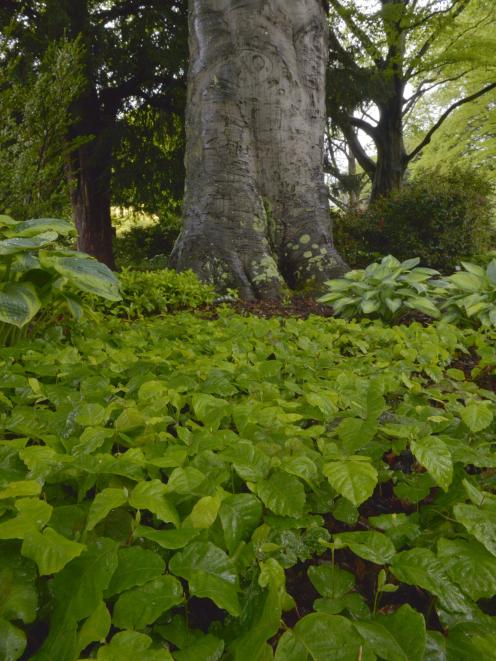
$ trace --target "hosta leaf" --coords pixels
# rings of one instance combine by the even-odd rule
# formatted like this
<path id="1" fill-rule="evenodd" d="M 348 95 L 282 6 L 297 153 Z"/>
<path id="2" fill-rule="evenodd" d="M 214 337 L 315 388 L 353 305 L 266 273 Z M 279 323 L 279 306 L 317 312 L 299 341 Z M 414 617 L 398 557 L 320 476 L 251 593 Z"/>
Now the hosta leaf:
<path id="1" fill-rule="evenodd" d="M 134 587 L 143 585 L 149 581 L 162 575 L 165 568 L 164 560 L 155 552 L 135 546 L 120 549 L 118 553 L 118 564 L 107 589 L 104 595 L 109 596 L 117 594 Z"/>
<path id="2" fill-rule="evenodd" d="M 426 626 L 424 618 L 422 614 L 416 611 L 406 603 L 392 614 L 378 617 L 378 622 L 392 634 L 402 649 L 408 661 L 424 661 L 424 657 L 426 646 Z"/>
<path id="3" fill-rule="evenodd" d="M 10 230 L 10 234 L 21 237 L 32 237 L 48 231 L 57 233 L 62 236 L 67 236 L 76 232 L 73 224 L 63 219 L 45 218 L 41 218 L 39 219 L 32 219 L 17 223 L 14 229 Z"/>
<path id="4" fill-rule="evenodd" d="M 79 653 L 89 645 L 94 642 L 104 642 L 110 630 L 111 624 L 111 616 L 103 600 L 96 608 L 92 614 L 88 617 L 82 626 L 77 639 L 77 647 Z"/>
<path id="5" fill-rule="evenodd" d="M 31 321 L 41 307 L 41 302 L 35 289 L 30 283 L 12 283 L 4 286 L 0 291 L 0 321 L 21 328 Z"/>
<path id="6" fill-rule="evenodd" d="M 167 486 L 157 479 L 147 481 L 140 481 L 134 488 L 129 497 L 129 504 L 136 509 L 143 509 L 148 510 L 157 516 L 161 520 L 179 526 L 179 517 L 175 508 L 168 500 L 165 495 L 168 491 Z"/>
<path id="7" fill-rule="evenodd" d="M 461 410 L 461 417 L 463 421 L 472 432 L 476 433 L 485 429 L 493 422 L 494 414 L 490 402 L 474 402 L 476 401 L 470 403 Z"/>
<path id="8" fill-rule="evenodd" d="M 452 275 L 446 279 L 456 285 L 456 287 L 465 291 L 473 291 L 475 292 L 481 289 L 483 281 L 480 277 L 472 273 L 464 272 L 460 272 Z"/>
<path id="9" fill-rule="evenodd" d="M 119 282 L 115 274 L 105 265 L 87 255 L 74 253 L 70 255 L 66 253 L 42 251 L 40 253 L 40 261 L 43 267 L 53 269 L 66 278 L 71 285 L 80 290 L 103 298 L 112 301 L 118 301 L 122 299 L 119 290 Z"/>
<path id="10" fill-rule="evenodd" d="M 366 461 L 360 461 L 352 459 L 329 463 L 324 466 L 324 473 L 328 479 L 331 485 L 338 493 L 346 498 L 356 506 L 360 505 L 371 496 L 378 481 L 378 475 L 376 470 L 371 464 Z"/>
<path id="11" fill-rule="evenodd" d="M 24 632 L 9 622 L 4 619 L 0 618 L 0 658 L 3 661 L 17 661 L 22 655 L 27 645 L 26 636 Z"/>
<path id="12" fill-rule="evenodd" d="M 474 505 L 459 503 L 453 507 L 455 517 L 467 530 L 471 534 L 496 557 L 496 507 L 480 508 Z"/>
<path id="13" fill-rule="evenodd" d="M 183 589 L 179 581 L 171 576 L 161 576 L 146 583 L 140 587 L 123 593 L 118 599 L 114 607 L 112 618 L 114 625 L 122 629 L 142 629 L 156 621 L 164 612 L 184 601 Z"/>
<path id="14" fill-rule="evenodd" d="M 411 447 L 412 451 L 419 463 L 425 467 L 439 486 L 447 491 L 453 479 L 453 463 L 451 455 L 447 445 L 440 439 L 435 436 L 429 436 L 411 441 Z"/>
<path id="15" fill-rule="evenodd" d="M 378 564 L 386 564 L 390 562 L 396 553 L 395 548 L 391 540 L 385 535 L 376 531 L 357 531 L 359 532 L 341 533 L 334 538 L 335 542 L 346 546 L 354 553 L 362 558 Z"/>
<path id="16" fill-rule="evenodd" d="M 123 488 L 118 489 L 114 488 L 107 488 L 95 496 L 89 510 L 86 528 L 89 532 L 113 510 L 127 503 L 127 494 Z"/>
<path id="17" fill-rule="evenodd" d="M 402 582 L 423 588 L 437 596 L 444 608 L 450 612 L 465 613 L 470 611 L 470 604 L 456 585 L 452 583 L 445 573 L 443 563 L 438 560 L 432 551 L 422 548 L 417 548 L 399 553 L 393 559 L 391 568 L 394 575 Z"/>
<path id="18" fill-rule="evenodd" d="M 296 478 L 281 471 L 275 471 L 270 477 L 257 485 L 257 492 L 260 498 L 265 505 L 276 514 L 283 516 L 298 517 L 303 513 L 305 502 L 305 492 L 302 483 Z"/>
<path id="19" fill-rule="evenodd" d="M 49 231 L 30 238 L 12 238 L 0 241 L 0 256 L 12 255 L 29 250 L 36 250 L 55 241 L 58 237 L 56 232 Z"/>
<path id="20" fill-rule="evenodd" d="M 240 614 L 240 609 L 237 592 L 238 588 L 238 578 L 233 566 L 226 553 L 210 542 L 194 542 L 172 557 L 169 566 L 170 571 L 177 576 L 184 578 L 188 581 L 191 595 L 209 598 L 221 608 L 223 608 L 236 617 Z"/>
<path id="21" fill-rule="evenodd" d="M 82 553 L 85 548 L 83 544 L 76 543 L 64 537 L 51 528 L 46 528 L 42 533 L 34 531 L 25 536 L 21 549 L 21 553 L 26 557 L 35 561 L 38 566 L 40 575 L 48 575 L 57 573 L 62 570 L 64 566 Z"/>
<path id="22" fill-rule="evenodd" d="M 432 301 L 425 297 L 419 297 L 412 297 L 406 300 L 405 305 L 412 309 L 417 310 L 422 313 L 432 317 L 435 319 L 439 318 L 441 314 L 439 309 Z"/>
<path id="23" fill-rule="evenodd" d="M 496 558 L 481 545 L 474 541 L 469 542 L 461 539 L 454 539 L 450 540 L 441 538 L 438 543 L 438 557 L 442 562 L 449 577 L 466 593 L 475 601 L 484 598 L 490 598 L 496 595 Z"/>
<path id="24" fill-rule="evenodd" d="M 255 495 L 249 494 L 235 494 L 226 498 L 222 503 L 219 513 L 227 549 L 230 553 L 234 552 L 240 542 L 248 539 L 260 522 L 262 515 L 262 505 L 259 499 Z"/>
<path id="25" fill-rule="evenodd" d="M 320 613 L 307 615 L 299 621 L 293 631 L 296 638 L 310 656 L 311 661 L 356 661 L 359 657 L 359 651 L 363 644 L 363 641 L 349 620 L 341 616 Z"/>

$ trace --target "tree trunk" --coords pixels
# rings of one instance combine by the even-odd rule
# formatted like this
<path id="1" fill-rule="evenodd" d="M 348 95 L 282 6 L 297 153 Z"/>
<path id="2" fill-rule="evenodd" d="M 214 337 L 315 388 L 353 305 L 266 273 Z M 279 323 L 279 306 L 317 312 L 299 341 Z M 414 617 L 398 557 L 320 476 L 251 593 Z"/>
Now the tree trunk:
<path id="1" fill-rule="evenodd" d="M 172 264 L 180 270 L 191 268 L 203 279 L 222 287 L 236 287 L 245 298 L 278 298 L 287 285 L 292 288 L 314 287 L 330 277 L 343 273 L 346 266 L 333 247 L 327 192 L 323 172 L 323 143 L 325 124 L 325 74 L 328 50 L 326 17 L 322 0 L 253 0 L 249 3 L 238 0 L 190 0 L 190 63 L 187 116 L 186 183 L 183 229 L 171 256 Z"/>
<path id="2" fill-rule="evenodd" d="M 377 160 L 375 172 L 372 183 L 371 202 L 388 195 L 402 187 L 407 165 L 407 156 L 404 144 L 403 133 L 402 110 L 394 98 L 387 106 L 380 108 L 380 119 L 376 131 Z"/>
<path id="3" fill-rule="evenodd" d="M 101 110 L 95 92 L 91 92 L 86 96 L 81 98 L 74 111 L 79 118 L 78 122 L 73 128 L 71 138 L 87 140 L 71 156 L 70 165 L 71 200 L 74 220 L 78 234 L 77 249 L 93 256 L 111 268 L 115 268 L 112 246 L 113 234 L 111 222 L 111 165 L 112 151 L 110 133 L 112 120 L 101 120 Z"/>

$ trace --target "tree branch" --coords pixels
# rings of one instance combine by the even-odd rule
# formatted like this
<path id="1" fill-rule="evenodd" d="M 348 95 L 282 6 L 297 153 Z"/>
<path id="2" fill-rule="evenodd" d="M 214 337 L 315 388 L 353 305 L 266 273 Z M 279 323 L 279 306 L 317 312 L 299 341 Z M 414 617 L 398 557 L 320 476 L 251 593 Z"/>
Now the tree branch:
<path id="1" fill-rule="evenodd" d="M 352 126 L 349 123 L 341 125 L 341 129 L 354 156 L 364 171 L 366 172 L 370 179 L 374 178 L 376 170 L 376 163 L 370 158 L 361 144 Z"/>
<path id="2" fill-rule="evenodd" d="M 377 137 L 377 133 L 376 128 L 363 119 L 352 116 L 349 119 L 350 124 L 354 127 L 359 129 L 363 131 L 368 135 L 375 141 Z"/>
<path id="3" fill-rule="evenodd" d="M 437 122 L 433 125 L 419 145 L 406 157 L 407 162 L 409 162 L 417 156 L 431 141 L 434 134 L 451 114 L 455 110 L 459 107 L 474 100 L 496 88 L 496 82 L 488 85 L 474 93 L 458 101 L 450 106 L 440 117 Z"/>
<path id="4" fill-rule="evenodd" d="M 330 4 L 339 16 L 344 22 L 348 28 L 359 41 L 364 49 L 374 61 L 378 67 L 383 64 L 383 59 L 379 50 L 365 32 L 354 22 L 346 8 L 342 6 L 338 0 L 330 0 Z"/>

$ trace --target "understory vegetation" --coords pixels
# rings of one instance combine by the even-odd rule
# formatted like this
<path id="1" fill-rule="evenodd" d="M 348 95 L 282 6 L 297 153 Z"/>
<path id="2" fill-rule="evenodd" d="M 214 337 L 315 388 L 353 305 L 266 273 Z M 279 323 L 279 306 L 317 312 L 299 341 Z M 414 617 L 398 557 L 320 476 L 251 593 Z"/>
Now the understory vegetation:
<path id="1" fill-rule="evenodd" d="M 447 323 L 388 327 L 379 321 L 243 317 L 221 307 L 212 320 L 190 312 L 131 322 L 112 316 L 46 332 L 44 336 L 0 350 L 0 537 L 1 541 L 0 650 L 1 658 L 70 661 L 79 659 L 120 660 L 276 659 L 282 661 L 367 659 L 410 660 L 493 658 L 495 644 L 496 540 L 494 380 L 495 330 L 459 329 Z"/>

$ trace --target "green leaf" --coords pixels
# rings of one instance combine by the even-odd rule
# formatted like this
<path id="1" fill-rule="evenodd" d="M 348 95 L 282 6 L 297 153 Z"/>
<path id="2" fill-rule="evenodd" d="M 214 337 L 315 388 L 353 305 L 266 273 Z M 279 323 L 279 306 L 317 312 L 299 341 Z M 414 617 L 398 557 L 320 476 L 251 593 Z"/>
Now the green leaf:
<path id="1" fill-rule="evenodd" d="M 174 658 L 178 661 L 208 661 L 219 661 L 223 654 L 225 645 L 223 640 L 221 640 L 212 635 L 209 634 L 201 637 L 198 641 L 187 647 L 178 651 L 174 652 Z"/>
<path id="2" fill-rule="evenodd" d="M 129 497 L 129 504 L 136 509 L 143 509 L 148 510 L 157 516 L 161 520 L 168 523 L 172 523 L 178 527 L 180 522 L 179 517 L 175 508 L 168 500 L 165 495 L 168 491 L 167 486 L 157 479 L 147 481 L 140 481 L 134 488 Z"/>
<path id="3" fill-rule="evenodd" d="M 0 491 L 0 499 L 4 499 L 16 497 L 31 496 L 36 496 L 41 493 L 42 485 L 36 480 L 24 480 L 22 481 L 12 482 L 5 488 Z"/>
<path id="4" fill-rule="evenodd" d="M 12 238 L 0 241 L 0 256 L 5 256 L 12 255 L 29 250 L 36 250 L 55 241 L 58 237 L 57 233 L 49 231 L 30 238 Z"/>
<path id="5" fill-rule="evenodd" d="M 467 530 L 471 534 L 482 544 L 484 545 L 489 552 L 496 556 L 496 507 L 493 506 L 485 508 L 463 503 L 458 503 L 453 507 L 454 516 Z"/>
<path id="6" fill-rule="evenodd" d="M 377 621 L 392 634 L 402 649 L 408 661 L 424 661 L 424 657 L 426 646 L 426 625 L 423 615 L 419 613 L 406 603 L 392 614 L 385 616 L 379 616 Z"/>
<path id="7" fill-rule="evenodd" d="M 466 426 L 473 432 L 476 433 L 485 429 L 492 423 L 494 416 L 491 406 L 493 406 L 488 402 L 477 402 L 475 401 L 470 403 L 461 410 L 461 417 Z"/>
<path id="8" fill-rule="evenodd" d="M 270 477 L 266 480 L 257 484 L 257 492 L 259 497 L 266 506 L 276 514 L 283 516 L 297 517 L 303 514 L 306 499 L 304 489 L 302 483 L 296 478 L 281 471 L 274 471 Z"/>
<path id="9" fill-rule="evenodd" d="M 44 501 L 30 498 L 22 498 L 17 500 L 15 505 L 19 515 L 0 524 L 0 539 L 24 539 L 25 536 L 42 528 L 51 518 L 53 508 Z"/>
<path id="10" fill-rule="evenodd" d="M 440 602 L 447 611 L 461 613 L 470 612 L 470 605 L 458 587 L 451 582 L 444 571 L 444 565 L 436 557 L 432 551 L 422 548 L 417 548 L 397 554 L 393 559 L 391 569 L 397 579 L 410 585 L 418 586 L 427 590 L 438 597 Z"/>
<path id="11" fill-rule="evenodd" d="M 138 526 L 135 532 L 136 539 L 142 537 L 151 540 L 163 548 L 173 550 L 181 549 L 188 545 L 193 539 L 199 535 L 201 531 L 197 529 L 182 528 L 177 530 L 173 529 L 165 530 L 156 530 L 147 526 Z"/>
<path id="12" fill-rule="evenodd" d="M 337 430 L 339 437 L 343 444 L 343 452 L 350 455 L 364 447 L 373 439 L 377 432 L 378 427 L 374 420 L 363 420 L 359 418 L 345 418 L 340 424 Z"/>
<path id="13" fill-rule="evenodd" d="M 341 616 L 318 613 L 308 615 L 299 621 L 293 631 L 296 638 L 310 656 L 313 661 L 356 661 L 359 657 L 359 651 L 364 643 L 349 620 Z"/>
<path id="14" fill-rule="evenodd" d="M 350 459 L 341 461 L 329 463 L 324 466 L 324 473 L 328 479 L 331 485 L 338 493 L 346 498 L 356 506 L 360 505 L 371 496 L 378 481 L 378 475 L 376 470 L 369 462 Z"/>
<path id="15" fill-rule="evenodd" d="M 355 577 L 349 572 L 340 568 L 339 566 L 333 566 L 329 564 L 322 564 L 310 566 L 307 573 L 310 580 L 318 592 L 324 597 L 334 599 L 338 599 L 351 591 L 355 585 Z"/>
<path id="16" fill-rule="evenodd" d="M 279 640 L 275 654 L 274 661 L 308 661 L 308 653 L 302 642 L 300 642 L 292 631 L 286 631 Z"/>
<path id="17" fill-rule="evenodd" d="M 475 601 L 484 598 L 490 598 L 496 595 L 496 558 L 481 545 L 474 541 L 469 542 L 461 539 L 454 539 L 450 540 L 442 538 L 438 541 L 438 558 L 442 562 L 449 577 L 466 593 Z"/>
<path id="18" fill-rule="evenodd" d="M 225 609 L 234 616 L 239 616 L 240 610 L 237 592 L 238 588 L 238 578 L 233 566 L 227 555 L 219 548 L 210 542 L 194 542 L 185 549 L 173 556 L 168 567 L 172 573 L 185 579 L 189 582 L 190 593 L 195 596 L 210 598 L 218 606 Z"/>
<path id="19" fill-rule="evenodd" d="M 31 623 L 36 619 L 38 604 L 38 595 L 36 587 L 37 575 L 35 565 L 21 556 L 13 544 L 2 544 L 0 548 L 0 614 L 5 618 L 11 620 L 19 620 L 25 623 Z"/>
<path id="20" fill-rule="evenodd" d="M 80 555 L 85 548 L 85 545 L 74 542 L 61 535 L 51 528 L 46 528 L 42 533 L 34 531 L 25 536 L 21 549 L 22 555 L 35 561 L 38 566 L 40 576 L 54 574 L 62 570 L 65 565 L 75 558 Z"/>
<path id="21" fill-rule="evenodd" d="M 456 285 L 456 287 L 465 291 L 471 291 L 475 292 L 480 290 L 482 286 L 482 279 L 476 275 L 471 273 L 465 272 L 461 272 L 451 275 L 446 279 Z"/>
<path id="22" fill-rule="evenodd" d="M 230 414 L 230 405 L 226 400 L 218 398 L 208 394 L 202 393 L 193 394 L 192 403 L 194 414 L 197 420 L 204 423 L 209 429 L 214 430 L 218 428 L 223 417 Z"/>
<path id="23" fill-rule="evenodd" d="M 3 661 L 15 661 L 22 656 L 27 644 L 26 637 L 24 632 L 7 621 L 0 618 L 0 659 Z"/>
<path id="24" fill-rule="evenodd" d="M 496 643 L 496 631 L 493 625 L 475 623 L 471 622 L 465 622 L 451 628 L 447 640 L 447 655 L 448 661 L 473 661 L 477 659 L 481 661 L 491 660 L 495 658 Z"/>
<path id="25" fill-rule="evenodd" d="M 122 488 L 107 488 L 96 495 L 89 509 L 86 530 L 91 531 L 101 521 L 106 518 L 111 511 L 127 503 L 127 492 Z"/>
<path id="26" fill-rule="evenodd" d="M 251 443 L 242 441 L 222 452 L 220 456 L 224 461 L 231 462 L 235 470 L 243 480 L 257 482 L 266 478 L 271 466 L 270 458 L 262 452 Z"/>
<path id="27" fill-rule="evenodd" d="M 67 236 L 75 233 L 74 225 L 63 219 L 45 218 L 41 218 L 39 219 L 32 219 L 17 223 L 14 229 L 10 231 L 11 234 L 19 237 L 32 237 L 50 231 L 62 236 Z"/>
<path id="28" fill-rule="evenodd" d="M 100 404 L 92 402 L 94 403 L 86 403 L 79 405 L 75 411 L 74 419 L 77 424 L 86 427 L 103 426 L 106 422 L 108 418 L 105 407 Z"/>
<path id="29" fill-rule="evenodd" d="M 160 555 L 152 551 L 135 546 L 118 550 L 118 565 L 105 592 L 105 596 L 111 596 L 122 592 L 136 586 L 140 586 L 162 575 L 165 569 L 165 565 L 164 561 Z"/>
<path id="30" fill-rule="evenodd" d="M 234 494 L 223 500 L 219 513 L 219 516 L 224 533 L 224 537 L 226 542 L 226 547 L 229 553 L 233 553 L 241 541 L 247 540 L 259 524 L 262 516 L 262 505 L 257 497 L 251 494 Z"/>
<path id="31" fill-rule="evenodd" d="M 438 307 L 432 301 L 425 297 L 412 297 L 407 299 L 405 303 L 407 307 L 420 311 L 422 313 L 437 319 L 440 317 L 441 313 Z"/>
<path id="32" fill-rule="evenodd" d="M 412 440 L 410 444 L 412 451 L 419 463 L 427 469 L 437 484 L 445 491 L 447 491 L 453 479 L 453 463 L 451 455 L 447 445 L 442 440 L 435 436 L 428 436 L 416 440 Z"/>
<path id="33" fill-rule="evenodd" d="M 354 622 L 353 625 L 364 640 L 367 648 L 372 650 L 376 654 L 387 661 L 410 661 L 410 657 L 405 653 L 392 634 L 383 626 L 378 622 Z"/>
<path id="34" fill-rule="evenodd" d="M 122 299 L 119 290 L 119 282 L 115 274 L 105 265 L 87 255 L 75 253 L 71 254 L 59 252 L 51 252 L 42 250 L 39 254 L 41 265 L 45 268 L 53 269 L 68 280 L 70 284 L 79 290 L 92 294 L 111 301 L 118 301 Z"/>
<path id="35" fill-rule="evenodd" d="M 189 522 L 194 529 L 208 529 L 213 525 L 217 517 L 221 504 L 221 498 L 218 496 L 205 496 L 198 501 L 194 506 L 191 513 L 188 518 L 187 523 Z"/>
<path id="36" fill-rule="evenodd" d="M 335 536 L 334 541 L 338 544 L 342 544 L 346 546 L 354 553 L 360 557 L 380 565 L 390 563 L 396 552 L 395 548 L 391 540 L 385 534 L 375 531 L 360 531 L 356 532 L 342 533 Z"/>
<path id="37" fill-rule="evenodd" d="M 124 631 L 114 635 L 110 643 L 100 648 L 97 655 L 97 661 L 165 661 L 173 661 L 173 658 L 165 648 L 155 650 L 151 649 L 152 639 L 148 636 L 141 633 L 128 631 Z"/>
<path id="38" fill-rule="evenodd" d="M 103 600 L 86 620 L 82 626 L 77 639 L 77 648 L 79 653 L 89 645 L 94 642 L 104 642 L 110 630 L 111 624 L 111 616 Z"/>
<path id="39" fill-rule="evenodd" d="M 21 328 L 31 321 L 41 307 L 41 302 L 35 289 L 30 283 L 10 283 L 0 288 L 0 321 Z"/>
<path id="40" fill-rule="evenodd" d="M 261 564 L 261 573 L 259 579 L 259 586 L 267 588 L 263 602 L 258 609 L 256 618 L 252 621 L 248 631 L 235 641 L 231 647 L 236 661 L 243 661 L 247 659 L 260 659 L 267 641 L 277 634 L 280 628 L 283 608 L 286 596 L 285 583 L 285 572 L 275 559 L 270 559 L 266 562 Z"/>
<path id="41" fill-rule="evenodd" d="M 135 589 L 123 593 L 118 599 L 114 607 L 112 620 L 114 625 L 122 629 L 142 629 L 156 621 L 163 613 L 184 601 L 183 589 L 179 581 L 171 576 L 160 576 Z"/>

